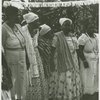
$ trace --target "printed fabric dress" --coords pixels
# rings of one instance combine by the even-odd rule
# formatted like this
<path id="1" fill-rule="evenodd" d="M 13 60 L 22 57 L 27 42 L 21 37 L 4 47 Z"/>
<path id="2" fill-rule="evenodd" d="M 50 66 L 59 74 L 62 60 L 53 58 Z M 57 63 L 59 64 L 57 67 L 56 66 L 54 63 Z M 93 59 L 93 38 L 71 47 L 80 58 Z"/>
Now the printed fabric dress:
<path id="1" fill-rule="evenodd" d="M 42 63 L 40 55 L 37 47 L 38 45 L 38 37 L 39 33 L 38 33 L 39 31 L 37 30 L 37 33 L 33 38 L 31 37 L 27 27 L 28 26 L 23 27 L 24 32 L 28 32 L 24 34 L 28 34 L 26 35 L 27 41 L 27 45 L 26 43 L 27 47 L 27 50 L 29 55 L 30 63 L 30 67 L 28 71 L 27 72 L 27 84 L 28 82 L 27 91 L 27 95 L 26 100 L 49 100 L 46 98 L 48 98 L 47 94 L 48 92 L 47 83 L 45 79 L 43 66 Z"/>
<path id="2" fill-rule="evenodd" d="M 98 40 L 98 36 L 99 38 L 98 34 L 94 34 L 95 38 L 90 38 L 88 34 L 82 34 L 79 38 L 78 40 L 79 44 L 79 45 L 83 45 L 84 47 L 84 52 L 83 50 L 86 59 L 89 65 L 89 68 L 85 68 L 82 61 L 80 59 L 81 73 L 83 82 L 84 90 L 84 94 L 92 94 L 96 92 L 98 92 L 98 77 L 99 63 L 99 51 L 98 42 L 99 44 Z"/>
<path id="3" fill-rule="evenodd" d="M 13 100 L 18 99 L 25 100 L 26 90 L 26 58 L 25 47 L 24 49 L 25 45 L 25 40 L 23 34 L 21 30 L 21 26 L 17 24 L 15 25 L 13 31 L 5 22 L 2 27 L 2 40 L 3 46 L 5 53 L 5 57 L 7 61 L 7 63 L 9 67 L 11 70 L 12 74 L 12 78 L 13 88 L 11 90 L 11 96 Z"/>
<path id="4" fill-rule="evenodd" d="M 49 98 L 51 98 L 51 100 L 80 100 L 80 99 L 82 95 L 82 90 L 80 76 L 80 71 L 79 69 L 77 57 L 76 50 L 78 48 L 77 39 L 73 37 L 74 38 L 69 37 L 65 37 L 65 38 L 67 42 L 72 56 L 75 66 L 76 67 L 69 70 L 65 71 L 67 72 L 63 72 L 59 74 L 58 71 L 57 62 L 58 64 L 57 59 L 57 51 L 55 51 L 54 60 L 55 66 L 55 70 L 52 74 L 52 76 L 50 80 L 49 94 Z M 57 43 L 57 40 L 58 42 L 56 35 L 53 40 L 53 42 L 52 46 L 55 47 L 56 47 Z"/>
<path id="5" fill-rule="evenodd" d="M 49 83 L 49 79 L 51 75 L 51 64 L 52 62 L 51 59 L 52 61 L 51 56 L 51 49 L 52 43 L 52 39 L 50 40 L 51 39 L 47 39 L 43 37 L 39 37 L 38 42 L 38 49 L 42 60 L 44 71 L 45 77 L 48 81 Z"/>

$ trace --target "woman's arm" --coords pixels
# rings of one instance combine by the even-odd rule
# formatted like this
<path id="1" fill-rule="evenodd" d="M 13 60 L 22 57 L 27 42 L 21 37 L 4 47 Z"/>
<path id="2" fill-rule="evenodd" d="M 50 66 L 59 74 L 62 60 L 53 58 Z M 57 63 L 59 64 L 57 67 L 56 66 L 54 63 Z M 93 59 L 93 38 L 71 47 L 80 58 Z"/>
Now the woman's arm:
<path id="1" fill-rule="evenodd" d="M 82 61 L 85 61 L 86 60 L 83 52 L 84 48 L 84 46 L 83 45 L 79 45 L 79 49 L 77 49 L 77 53 L 79 57 L 80 57 Z"/>
<path id="2" fill-rule="evenodd" d="M 80 57 L 83 62 L 85 68 L 89 68 L 88 62 L 87 61 L 85 57 L 83 52 L 84 48 L 84 45 L 79 45 L 79 49 L 77 51 L 78 56 Z"/>
<path id="3" fill-rule="evenodd" d="M 2 27 L 2 45 L 5 50 L 6 41 L 7 39 L 7 33 L 4 27 Z"/>
<path id="4" fill-rule="evenodd" d="M 50 61 L 51 71 L 54 71 L 55 69 L 54 59 L 56 59 L 54 57 L 56 49 L 57 41 L 57 37 L 55 35 L 53 38 L 51 49 L 51 60 Z"/>
<path id="5" fill-rule="evenodd" d="M 50 65 L 51 71 L 54 71 L 55 69 L 54 59 L 55 51 L 56 48 L 55 47 L 51 47 L 51 54 L 50 61 Z"/>

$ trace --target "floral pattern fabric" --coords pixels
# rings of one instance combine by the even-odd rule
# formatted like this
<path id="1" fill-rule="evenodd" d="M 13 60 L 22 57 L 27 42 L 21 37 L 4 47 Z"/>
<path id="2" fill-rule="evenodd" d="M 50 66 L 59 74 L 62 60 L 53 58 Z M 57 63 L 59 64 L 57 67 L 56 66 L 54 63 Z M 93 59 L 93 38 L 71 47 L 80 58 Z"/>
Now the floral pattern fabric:
<path id="1" fill-rule="evenodd" d="M 51 78 L 50 78 L 49 93 L 49 98 L 53 99 L 54 100 L 80 100 L 80 99 L 82 95 L 82 86 L 80 78 L 80 74 L 79 67 L 77 62 L 75 62 L 75 64 L 77 67 L 70 69 L 72 70 L 68 70 L 65 72 L 63 72 L 59 74 L 57 68 L 57 57 L 56 59 L 57 52 L 55 51 L 54 61 L 55 63 L 55 72 L 53 72 Z M 57 44 L 54 42 L 57 42 L 57 38 L 55 37 L 54 36 L 53 45 L 54 46 Z M 77 59 L 76 53 L 75 51 L 75 55 L 71 53 L 73 57 L 74 60 L 74 58 Z M 68 46 L 72 45 L 73 42 L 68 42 Z M 67 42 L 67 39 L 66 40 Z"/>

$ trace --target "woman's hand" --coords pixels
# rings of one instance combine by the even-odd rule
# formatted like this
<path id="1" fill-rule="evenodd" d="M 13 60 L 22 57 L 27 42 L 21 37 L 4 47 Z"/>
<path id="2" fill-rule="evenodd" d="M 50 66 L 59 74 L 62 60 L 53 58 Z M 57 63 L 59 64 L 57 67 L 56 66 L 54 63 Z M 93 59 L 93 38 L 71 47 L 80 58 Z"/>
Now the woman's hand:
<path id="1" fill-rule="evenodd" d="M 84 67 L 85 68 L 89 68 L 89 65 L 87 61 L 85 60 L 83 61 Z"/>

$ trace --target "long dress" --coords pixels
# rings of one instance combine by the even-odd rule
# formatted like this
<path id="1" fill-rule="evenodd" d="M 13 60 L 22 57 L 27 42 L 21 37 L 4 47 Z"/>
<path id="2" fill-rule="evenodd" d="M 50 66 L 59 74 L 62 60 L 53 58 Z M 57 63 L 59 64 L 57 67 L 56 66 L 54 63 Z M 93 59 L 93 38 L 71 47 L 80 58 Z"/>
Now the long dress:
<path id="1" fill-rule="evenodd" d="M 26 77 L 26 55 L 24 47 L 25 45 L 25 40 L 23 35 L 21 34 L 23 34 L 21 30 L 21 26 L 17 24 L 15 25 L 13 31 L 5 22 L 2 27 L 2 41 L 5 52 L 5 56 L 9 67 L 11 68 L 12 76 L 13 88 L 11 89 L 11 93 L 12 99 L 18 99 L 25 100 L 26 84 L 25 85 Z"/>
<path id="2" fill-rule="evenodd" d="M 38 47 L 39 51 L 42 61 L 45 75 L 45 77 L 48 81 L 49 83 L 49 78 L 51 75 L 51 64 L 52 63 L 51 59 L 52 61 L 51 56 L 52 50 L 51 52 L 52 46 L 52 39 L 47 39 L 44 37 L 40 36 L 38 40 Z"/>
<path id="3" fill-rule="evenodd" d="M 27 37 L 27 47 L 29 55 L 29 60 L 30 58 L 31 65 L 28 72 L 27 71 L 28 75 L 27 74 L 28 78 L 27 76 L 28 79 L 26 80 L 30 81 L 30 82 L 27 88 L 27 99 L 25 100 L 48 100 L 48 96 L 47 94 L 48 92 L 47 83 L 45 79 L 43 66 L 39 52 L 37 47 L 38 45 L 38 37 L 39 33 L 38 33 L 39 31 L 37 30 L 37 34 L 32 38 L 30 35 L 29 30 L 28 32 L 28 27 L 26 26 L 24 26 L 23 29 L 26 34 L 27 34 L 26 39 Z"/>
<path id="4" fill-rule="evenodd" d="M 67 41 L 71 55 L 73 59 L 75 67 L 73 70 L 73 68 L 71 69 L 66 70 L 68 71 L 63 72 L 62 71 L 59 75 L 58 70 L 57 62 L 58 64 L 57 57 L 57 50 L 55 51 L 54 60 L 55 66 L 55 70 L 52 74 L 52 76 L 50 80 L 51 82 L 50 81 L 49 94 L 49 98 L 51 98 L 53 100 L 80 100 L 80 98 L 82 94 L 82 90 L 80 78 L 80 72 L 78 64 L 77 56 L 76 51 L 78 45 L 77 44 L 77 40 L 73 38 L 73 41 L 71 37 L 66 37 L 65 40 Z M 58 40 L 56 36 L 55 36 L 53 40 L 53 42 L 52 46 L 55 47 L 56 47 Z"/>
<path id="5" fill-rule="evenodd" d="M 97 33 L 96 36 L 94 33 L 95 37 L 96 38 L 90 38 L 89 35 L 85 34 L 82 34 L 79 38 L 78 40 L 79 44 L 79 45 L 83 45 L 84 47 L 84 48 L 83 52 L 86 59 L 89 65 L 89 68 L 85 68 L 82 61 L 80 60 L 82 62 L 80 62 L 82 77 L 84 89 L 84 94 L 92 94 L 96 92 L 98 92 L 98 76 L 99 62 L 99 56 L 98 41 L 98 37 Z"/>
<path id="6" fill-rule="evenodd" d="M 38 48 L 42 62 L 44 71 L 44 75 L 46 83 L 46 87 L 47 91 L 46 89 L 47 97 L 48 99 L 49 93 L 49 83 L 50 85 L 49 80 L 52 73 L 51 72 L 51 65 L 52 61 L 51 56 L 51 47 L 52 39 L 47 39 L 40 36 L 38 40 Z"/>

